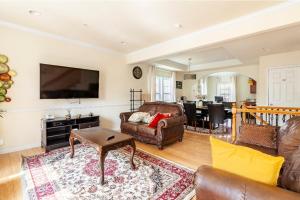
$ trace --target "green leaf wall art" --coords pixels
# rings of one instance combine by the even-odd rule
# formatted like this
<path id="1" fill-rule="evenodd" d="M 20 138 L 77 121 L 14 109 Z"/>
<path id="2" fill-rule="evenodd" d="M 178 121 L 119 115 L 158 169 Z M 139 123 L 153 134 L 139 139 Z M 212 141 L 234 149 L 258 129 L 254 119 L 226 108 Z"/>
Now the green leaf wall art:
<path id="1" fill-rule="evenodd" d="M 13 70 L 11 70 L 7 63 L 8 63 L 8 57 L 0 54 L 0 102 L 10 102 L 11 100 L 11 98 L 7 96 L 7 90 L 10 89 L 14 82 L 12 79 L 12 77 L 16 76 L 16 72 Z"/>

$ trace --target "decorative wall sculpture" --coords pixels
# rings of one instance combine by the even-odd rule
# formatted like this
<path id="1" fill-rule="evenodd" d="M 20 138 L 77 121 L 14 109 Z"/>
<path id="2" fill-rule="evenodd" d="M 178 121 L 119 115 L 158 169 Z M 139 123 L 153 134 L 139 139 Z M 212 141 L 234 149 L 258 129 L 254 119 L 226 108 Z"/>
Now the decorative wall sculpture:
<path id="1" fill-rule="evenodd" d="M 8 63 L 8 57 L 0 54 L 0 102 L 5 102 L 3 101 L 10 102 L 11 100 L 11 98 L 7 96 L 7 90 L 10 89 L 14 82 L 12 79 L 16 74 L 17 73 L 13 70 L 11 70 L 7 63 Z"/>

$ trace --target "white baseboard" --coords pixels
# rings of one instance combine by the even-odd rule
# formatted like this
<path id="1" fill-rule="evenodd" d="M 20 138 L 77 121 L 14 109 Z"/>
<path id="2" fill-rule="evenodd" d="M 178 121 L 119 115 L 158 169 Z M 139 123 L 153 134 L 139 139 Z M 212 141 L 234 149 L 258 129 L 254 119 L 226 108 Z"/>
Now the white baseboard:
<path id="1" fill-rule="evenodd" d="M 41 143 L 36 143 L 34 144 L 30 144 L 21 146 L 13 147 L 8 147 L 0 148 L 0 154 L 10 153 L 12 152 L 21 151 L 27 149 L 38 147 L 42 146 L 41 145 Z"/>

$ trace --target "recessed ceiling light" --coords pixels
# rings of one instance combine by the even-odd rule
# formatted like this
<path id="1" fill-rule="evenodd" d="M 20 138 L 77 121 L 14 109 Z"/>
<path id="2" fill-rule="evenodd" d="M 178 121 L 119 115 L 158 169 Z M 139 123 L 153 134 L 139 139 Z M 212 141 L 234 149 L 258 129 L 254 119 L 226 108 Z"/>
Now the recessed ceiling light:
<path id="1" fill-rule="evenodd" d="M 178 29 L 182 28 L 183 27 L 182 24 L 177 23 L 173 25 L 175 26 L 174 27 Z"/>
<path id="2" fill-rule="evenodd" d="M 124 41 L 122 41 L 121 44 L 125 46 L 126 45 L 128 44 Z"/>
<path id="3" fill-rule="evenodd" d="M 28 11 L 30 15 L 39 16 L 41 15 L 41 13 L 35 10 L 30 10 Z"/>

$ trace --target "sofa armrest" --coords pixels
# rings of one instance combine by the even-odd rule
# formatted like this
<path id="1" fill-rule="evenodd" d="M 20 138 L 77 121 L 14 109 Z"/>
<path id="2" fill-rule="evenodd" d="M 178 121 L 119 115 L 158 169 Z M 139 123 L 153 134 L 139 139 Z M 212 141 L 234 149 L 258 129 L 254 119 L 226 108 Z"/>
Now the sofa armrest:
<path id="1" fill-rule="evenodd" d="M 128 122 L 129 117 L 135 112 L 121 112 L 123 113 L 119 113 L 121 114 L 119 115 L 121 120 L 121 122 Z"/>
<path id="2" fill-rule="evenodd" d="M 194 181 L 196 193 L 197 200 L 261 200 L 289 200 L 300 199 L 300 194 L 283 189 L 278 187 L 272 186 L 254 181 L 246 178 L 223 171 L 224 170 L 215 169 L 209 166 L 200 166 L 196 172 Z"/>
<path id="3" fill-rule="evenodd" d="M 186 120 L 186 118 L 184 114 L 183 116 L 171 117 L 172 118 L 163 119 L 159 121 L 158 126 L 160 128 L 167 128 L 180 125 L 184 125 L 184 124 Z"/>

